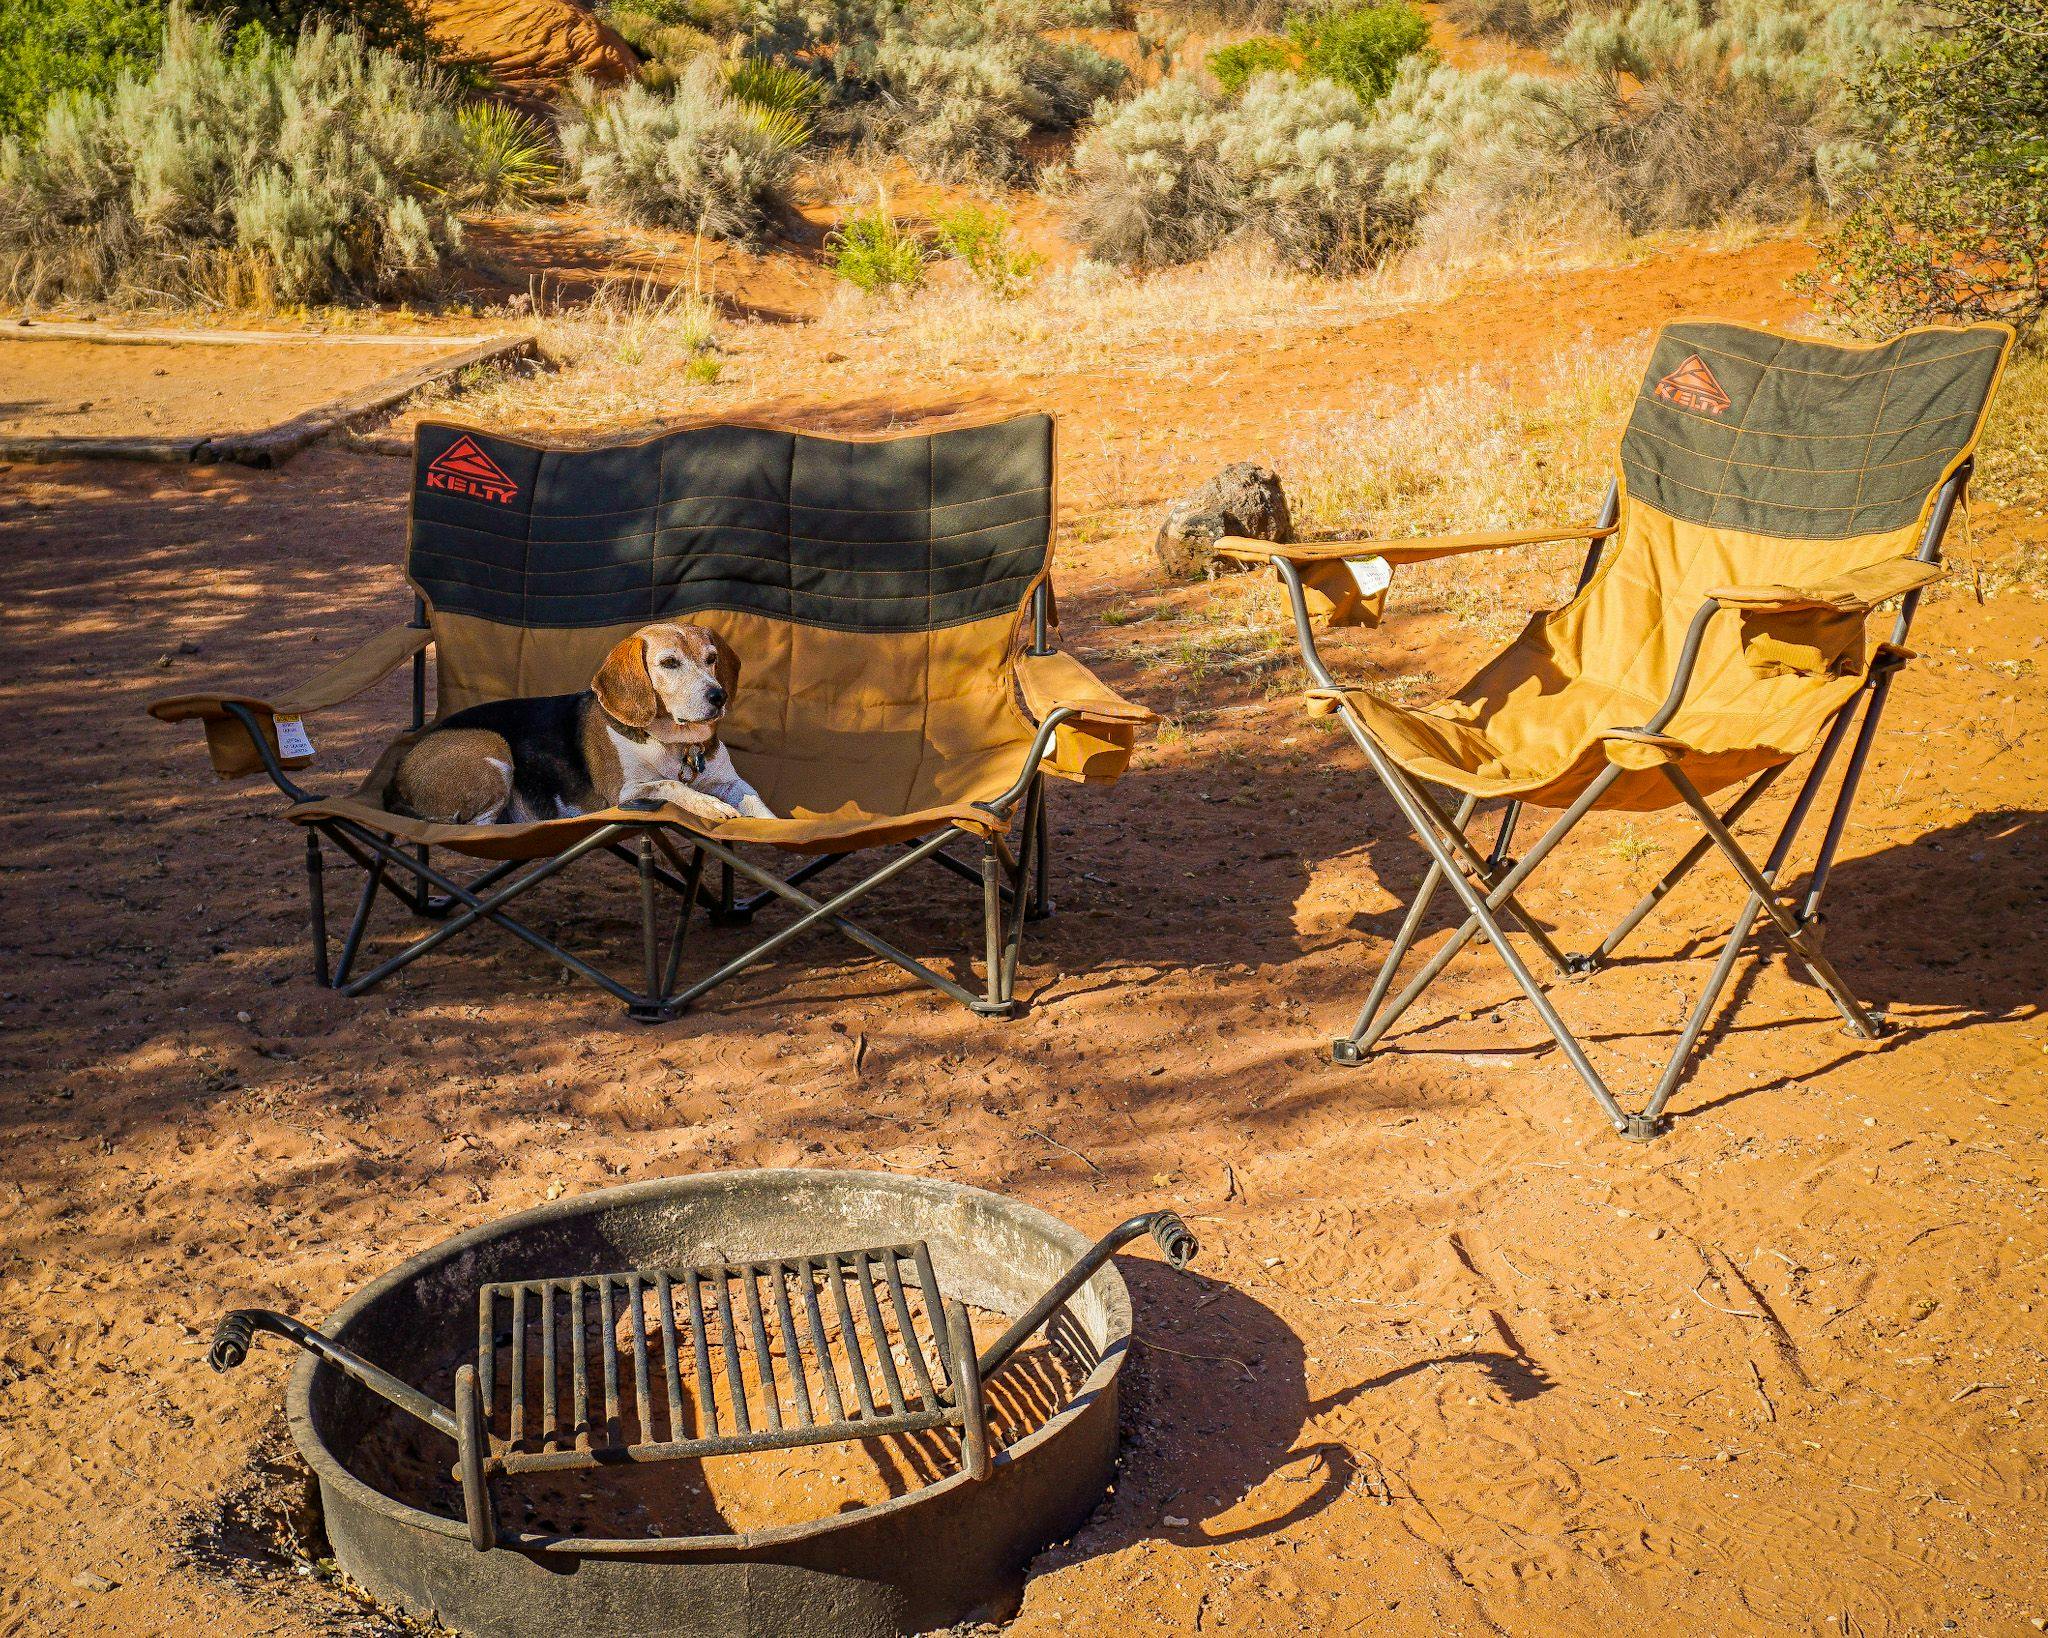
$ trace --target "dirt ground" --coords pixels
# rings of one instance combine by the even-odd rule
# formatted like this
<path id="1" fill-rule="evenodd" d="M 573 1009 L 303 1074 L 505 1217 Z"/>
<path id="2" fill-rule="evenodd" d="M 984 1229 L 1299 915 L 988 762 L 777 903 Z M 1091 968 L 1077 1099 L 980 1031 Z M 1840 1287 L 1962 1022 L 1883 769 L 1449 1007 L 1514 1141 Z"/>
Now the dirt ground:
<path id="1" fill-rule="evenodd" d="M 1660 1143 L 1620 1144 L 1496 964 L 1468 955 L 1363 1069 L 1327 1062 L 1420 872 L 1390 805 L 1324 727 L 1224 670 L 1183 686 L 1200 706 L 1114 789 L 1058 792 L 1054 918 L 1031 931 L 1016 1022 L 979 1022 L 847 946 L 807 943 L 670 1029 L 642 1030 L 520 948 L 465 940 L 368 999 L 341 1001 L 307 979 L 299 847 L 266 787 L 214 783 L 192 738 L 143 716 L 148 698 L 228 673 L 293 677 L 402 617 L 403 462 L 318 449 L 279 472 L 89 466 L 0 469 L 7 839 L 0 917 L 8 1037 L 0 1048 L 0 1633 L 296 1635 L 392 1630 L 258 1524 L 288 1506 L 298 1469 L 280 1435 L 284 1355 L 267 1345 L 235 1376 L 207 1372 L 203 1346 L 222 1307 L 253 1299 L 318 1316 L 387 1266 L 462 1228 L 579 1188 L 737 1165 L 883 1166 L 995 1187 L 1095 1231 L 1144 1205 L 1177 1205 L 1204 1242 L 1193 1272 L 1128 1257 L 1141 1340 L 1126 1374 L 1126 1469 L 1095 1520 L 1038 1566 L 1015 1632 L 2030 1634 L 2047 1620 L 2048 1225 L 2041 1220 L 2048 1113 L 2048 791 L 2042 601 L 1951 595 L 1927 607 L 1829 892 L 1829 952 L 1900 1029 L 1864 1047 L 1760 940 Z M 905 404 L 822 373 L 754 407 L 832 429 L 1035 403 L 1061 412 L 1068 521 L 1097 519 L 1259 444 L 1361 378 L 1400 386 L 1588 331 L 1627 338 L 1682 310 L 1787 318 L 1781 257 L 1550 278 L 1342 331 L 1239 339 L 1239 374 L 1177 382 L 1113 356 L 1093 371 Z M 1629 960 L 1558 1001 L 1620 1087 L 1639 1093 L 1668 1048 L 1731 907 L 1727 877 L 1705 869 L 1641 931 Z M 1172 631 L 1102 617 L 1154 583 L 1141 533 L 1073 527 L 1059 562 L 1067 642 L 1141 699 L 1163 674 L 1133 657 Z M 1588 942 L 1685 847 L 1688 829 L 1660 816 L 1602 826 L 1527 901 L 1570 949 Z M 1345 647 L 1350 664 L 1457 677 L 1486 643 L 1442 610 L 1401 614 Z M 588 874 L 554 894 L 541 923 L 631 962 L 628 881 Z M 364 764 L 403 710 L 399 684 L 313 725 L 325 784 Z M 902 889 L 879 915 L 913 951 L 954 952 L 973 938 L 968 901 Z M 2045 533 L 2040 516 L 1978 516 L 1976 550 L 1992 561 Z"/>
<path id="2" fill-rule="evenodd" d="M 196 437 L 260 430 L 462 348 L 444 341 L 405 346 L 379 342 L 171 343 L 8 338 L 0 341 L 0 431 L 20 436 Z"/>

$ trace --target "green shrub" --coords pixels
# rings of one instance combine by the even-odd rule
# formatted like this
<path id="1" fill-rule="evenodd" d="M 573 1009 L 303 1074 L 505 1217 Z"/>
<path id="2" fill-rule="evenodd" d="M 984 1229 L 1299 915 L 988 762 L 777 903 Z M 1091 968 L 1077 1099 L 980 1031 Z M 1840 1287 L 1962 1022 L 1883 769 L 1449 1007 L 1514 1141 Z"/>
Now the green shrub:
<path id="1" fill-rule="evenodd" d="M 1428 52 L 1429 26 L 1427 18 L 1406 0 L 1383 0 L 1377 3 L 1306 15 L 1290 21 L 1288 35 L 1301 54 L 1303 73 L 1332 81 L 1353 93 L 1362 103 L 1374 103 L 1386 92 L 1403 60 Z"/>
<path id="2" fill-rule="evenodd" d="M 1382 180 L 1394 153 L 1370 135 L 1355 97 L 1329 81 L 1263 76 L 1252 80 L 1237 101 L 1219 100 L 1190 79 L 1167 79 L 1124 105 L 1085 136 L 1075 152 L 1076 234 L 1094 257 L 1121 265 L 1166 266 L 1203 257 L 1239 235 L 1261 238 L 1290 263 L 1322 271 L 1342 271 L 1374 262 L 1402 237 L 1412 213 L 1385 195 Z"/>
<path id="3" fill-rule="evenodd" d="M 921 240 L 898 221 L 884 202 L 848 216 L 826 241 L 827 260 L 836 275 L 867 293 L 893 288 L 912 289 L 921 283 L 930 252 Z"/>
<path id="4" fill-rule="evenodd" d="M 124 70 L 105 93 L 68 92 L 56 98 L 27 137 L 0 139 L 0 282 L 18 298 L 205 294 L 226 299 L 327 300 L 398 293 L 425 283 L 461 237 L 452 207 L 465 182 L 465 154 L 446 83 L 347 33 L 316 24 L 288 46 L 251 32 L 230 53 L 221 28 L 174 7 L 167 16 L 161 61 L 148 73 Z"/>
<path id="5" fill-rule="evenodd" d="M 163 27 L 163 6 L 156 0 L 7 0 L 0 7 L 0 136 L 29 130 L 55 95 L 67 91 L 103 92 L 110 89 L 123 71 L 141 68 L 156 59 Z"/>
<path id="6" fill-rule="evenodd" d="M 1828 172 L 1852 162 L 1842 145 L 1853 137 L 1837 92 L 1845 79 L 1893 38 L 1893 26 L 1882 9 L 1828 5 L 1825 0 L 1726 0 L 1711 19 L 1697 0 L 1645 0 L 1626 13 L 1580 15 L 1557 50 L 1558 58 L 1579 70 L 1557 101 L 1565 125 L 1555 146 L 1532 156 L 1528 185 L 1603 207 L 1630 230 L 1706 228 L 1727 220 L 1778 221 L 1798 216 L 1824 201 Z"/>
<path id="7" fill-rule="evenodd" d="M 932 223 L 938 252 L 964 262 L 979 283 L 996 296 L 1008 297 L 1022 290 L 1042 264 L 1042 257 L 1017 243 L 1010 217 L 999 209 L 970 204 L 939 214 Z"/>
<path id="8" fill-rule="evenodd" d="M 573 85 L 559 133 L 569 168 L 584 191 L 598 205 L 636 223 L 685 229 L 718 238 L 759 243 L 786 207 L 800 142 L 784 122 L 728 94 L 716 64 L 707 58 L 690 63 L 672 91 L 664 94 L 635 83 L 604 93 L 582 80 Z"/>
<path id="9" fill-rule="evenodd" d="M 1850 101 L 1858 124 L 1874 136 L 1875 158 L 1848 183 L 1852 209 L 1821 249 L 1820 280 L 1836 309 L 1860 328 L 1882 331 L 1913 323 L 1998 317 L 2028 328 L 2048 317 L 2048 14 L 2039 0 L 1946 0 L 1928 33 L 1890 52 L 1853 82 Z"/>
<path id="10" fill-rule="evenodd" d="M 1448 197 L 1488 215 L 1528 202 L 1541 171 L 1569 135 L 1559 110 L 1560 91 L 1552 80 L 1494 67 L 1472 71 L 1433 65 L 1418 57 L 1406 62 L 1375 109 L 1371 133 L 1393 153 L 1382 186 L 1386 196 L 1420 213 Z"/>
<path id="11" fill-rule="evenodd" d="M 457 112 L 459 134 L 464 152 L 465 193 L 478 203 L 500 206 L 524 202 L 558 177 L 546 130 L 535 120 L 503 103 L 489 101 L 466 104 Z"/>
<path id="12" fill-rule="evenodd" d="M 827 84 L 826 130 L 862 145 L 900 155 L 924 176 L 1020 180 L 1030 169 L 1028 140 L 1034 132 L 1071 130 L 1127 79 L 1125 67 L 1086 45 L 1049 39 L 1043 34 L 1044 8 L 1027 0 L 979 4 L 974 0 L 759 0 L 749 52 L 763 60 L 812 69 Z"/>
<path id="13" fill-rule="evenodd" d="M 1302 65 L 1301 52 L 1287 40 L 1268 35 L 1250 37 L 1212 51 L 1206 59 L 1206 65 L 1226 95 L 1236 96 L 1251 79 L 1260 74 L 1296 73 Z"/>

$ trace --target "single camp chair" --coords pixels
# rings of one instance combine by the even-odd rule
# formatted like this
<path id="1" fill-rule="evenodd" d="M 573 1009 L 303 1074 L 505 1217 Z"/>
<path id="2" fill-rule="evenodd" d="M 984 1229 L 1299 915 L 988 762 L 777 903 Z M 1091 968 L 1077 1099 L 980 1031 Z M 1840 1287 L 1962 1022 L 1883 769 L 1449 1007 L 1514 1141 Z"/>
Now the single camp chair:
<path id="1" fill-rule="evenodd" d="M 1617 1131 L 1637 1142 L 1651 1138 L 1758 916 L 1765 916 L 1861 1039 L 1878 1038 L 1885 1024 L 1853 996 L 1823 951 L 1819 906 L 1923 586 L 1938 578 L 1941 538 L 1969 478 L 1971 453 L 2013 333 L 2001 324 L 1915 330 L 1879 346 L 1838 346 L 1725 323 L 1682 323 L 1658 337 L 1596 523 L 1428 539 L 1286 545 L 1232 538 L 1218 548 L 1239 560 L 1273 564 L 1286 586 L 1309 674 L 1311 709 L 1335 710 L 1428 853 L 1430 864 L 1352 1031 L 1332 1044 L 1335 1061 L 1357 1065 L 1475 934 L 1489 940 Z M 1312 617 L 1353 624 L 1377 622 L 1393 566 L 1571 538 L 1591 542 L 1573 599 L 1530 622 L 1518 639 L 1446 701 L 1415 709 L 1336 682 L 1318 654 Z M 1647 1101 L 1625 1112 L 1509 938 L 1517 928 L 1562 976 L 1594 973 L 1695 864 L 1718 848 L 1748 891 L 1728 939 Z M 1517 901 L 1517 889 L 1590 810 L 1650 811 L 1683 804 L 1705 831 L 1591 954 L 1567 956 Z M 1818 753 L 1763 864 L 1752 861 L 1729 830 L 1790 764 L 1818 742 Z M 1782 898 L 1776 884 L 1828 770 L 1853 729 L 1854 743 L 1804 895 Z M 1398 994 L 1389 994 L 1436 892 L 1448 880 L 1468 917 Z M 1530 805 L 1564 810 L 1519 861 L 1510 855 L 1517 821 Z M 1866 646 L 1865 616 L 1891 598 L 1902 600 L 1888 641 Z M 1505 805 L 1487 851 L 1470 834 L 1475 808 L 1488 799 Z M 1716 814 L 1707 796 L 1740 785 L 1729 807 Z M 1457 793 L 1448 807 L 1428 786 Z"/>
<path id="2" fill-rule="evenodd" d="M 488 923 L 558 960 L 650 1022 L 665 1020 L 810 929 L 827 925 L 983 1015 L 1012 1012 L 1025 920 L 1047 913 L 1047 776 L 1101 784 L 1121 775 L 1148 711 L 1121 699 L 1071 657 L 1051 649 L 1054 422 L 1038 415 L 924 435 L 851 442 L 755 426 L 707 425 L 624 445 L 558 450 L 453 425 L 422 424 L 416 436 L 407 575 L 417 595 L 412 625 L 386 633 L 302 686 L 273 694 L 205 693 L 156 701 L 155 717 L 203 723 L 214 769 L 228 779 L 264 770 L 292 802 L 283 817 L 304 828 L 316 977 L 354 996 L 468 928 Z M 351 700 L 409 661 L 414 734 L 426 723 L 428 649 L 438 716 L 493 699 L 582 691 L 613 643 L 663 618 L 702 622 L 741 658 L 744 671 L 720 732 L 741 772 L 781 817 L 694 824 L 671 806 L 508 825 L 441 825 L 388 812 L 384 796 L 409 734 L 401 737 L 351 795 L 315 796 L 292 776 L 312 759 L 303 719 Z M 642 936 L 640 986 L 614 978 L 510 915 L 514 900 L 586 856 L 621 858 L 638 872 Z M 857 900 L 923 861 L 964 876 L 981 889 L 983 983 L 972 990 L 849 919 Z M 742 924 L 779 898 L 796 917 L 685 988 L 677 981 L 693 908 L 702 903 L 719 924 Z M 365 973 L 354 969 L 379 897 L 440 923 Z M 323 846 L 362 869 L 364 883 L 337 961 L 329 966 Z M 876 859 L 866 876 L 821 901 L 801 884 L 856 853 Z M 741 852 L 751 844 L 806 858 L 780 875 Z M 663 887 L 682 898 L 664 953 L 656 911 Z M 963 835 L 979 845 L 978 862 L 945 851 Z M 450 857 L 482 862 L 466 881 Z"/>

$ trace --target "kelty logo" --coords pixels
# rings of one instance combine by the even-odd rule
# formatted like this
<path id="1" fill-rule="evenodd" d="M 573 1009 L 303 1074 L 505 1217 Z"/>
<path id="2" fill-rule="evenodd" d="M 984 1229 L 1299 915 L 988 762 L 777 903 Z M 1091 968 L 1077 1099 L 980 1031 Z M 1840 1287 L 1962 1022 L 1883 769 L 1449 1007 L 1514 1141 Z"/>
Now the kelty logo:
<path id="1" fill-rule="evenodd" d="M 468 435 L 460 437 L 429 464 L 425 478 L 427 488 L 444 490 L 498 503 L 510 503 L 518 493 L 517 486 Z"/>
<path id="2" fill-rule="evenodd" d="M 1723 414 L 1733 402 L 1699 354 L 1692 354 L 1659 381 L 1652 390 L 1655 396 L 1685 409 L 1716 416 Z"/>

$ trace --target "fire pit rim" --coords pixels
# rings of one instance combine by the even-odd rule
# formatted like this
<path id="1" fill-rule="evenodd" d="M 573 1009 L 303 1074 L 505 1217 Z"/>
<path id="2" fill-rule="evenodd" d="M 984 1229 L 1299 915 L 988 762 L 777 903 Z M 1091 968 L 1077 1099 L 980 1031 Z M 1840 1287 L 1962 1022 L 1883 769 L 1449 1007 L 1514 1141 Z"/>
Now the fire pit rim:
<path id="1" fill-rule="evenodd" d="M 1077 1257 L 1089 1250 L 1089 1237 L 1039 1207 L 979 1186 L 861 1168 L 799 1167 L 745 1169 L 687 1174 L 592 1190 L 492 1220 L 432 1244 L 356 1292 L 324 1322 L 327 1334 L 343 1339 L 358 1316 L 400 1285 L 489 1241 L 609 1207 L 632 1205 L 643 1198 L 707 1192 L 715 1188 L 764 1188 L 828 1178 L 893 1194 L 955 1200 L 974 1196 Z M 919 1504 L 974 1483 L 964 1471 L 877 1503 L 813 1520 L 737 1534 L 648 1537 L 580 1537 L 531 1532 L 505 1532 L 498 1545 L 519 1552 L 589 1557 L 716 1556 L 816 1539 Z M 318 1372 L 333 1367 L 304 1354 L 291 1371 L 286 1398 L 287 1422 L 295 1444 L 322 1487 L 332 1486 L 353 1502 L 414 1528 L 468 1542 L 465 1523 L 395 1499 L 359 1477 L 334 1454 L 313 1422 L 312 1395 Z M 1097 1363 L 1054 1416 L 992 1457 L 997 1468 L 1021 1460 L 1068 1428 L 1114 1380 L 1129 1348 L 1133 1328 L 1128 1288 L 1112 1261 L 1098 1270 L 1107 1334 Z"/>

